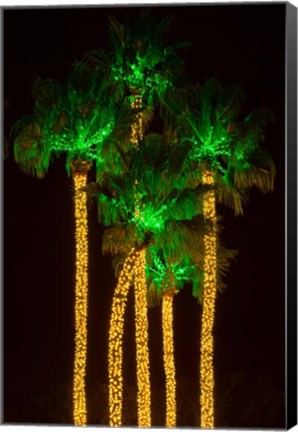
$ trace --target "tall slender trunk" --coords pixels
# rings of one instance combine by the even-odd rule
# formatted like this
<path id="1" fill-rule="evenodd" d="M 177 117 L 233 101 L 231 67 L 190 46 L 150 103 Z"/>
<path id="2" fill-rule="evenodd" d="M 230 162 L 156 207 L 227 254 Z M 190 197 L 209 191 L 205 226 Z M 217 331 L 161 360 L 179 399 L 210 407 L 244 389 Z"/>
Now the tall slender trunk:
<path id="1" fill-rule="evenodd" d="M 122 405 L 123 393 L 122 360 L 123 356 L 122 347 L 124 316 L 124 312 L 126 305 L 129 288 L 134 275 L 135 277 L 135 314 L 136 336 L 137 375 L 138 391 L 138 425 L 141 427 L 147 427 L 151 425 L 151 399 L 149 365 L 148 337 L 147 298 L 147 293 L 145 273 L 145 250 L 137 251 L 133 249 L 126 260 L 117 285 L 113 300 L 111 322 L 109 336 L 109 400 L 110 426 L 121 426 L 122 422 Z M 137 95 L 132 103 L 132 108 L 136 113 L 135 119 L 131 127 L 131 142 L 138 150 L 139 144 L 139 139 L 142 139 L 142 100 L 141 96 Z M 140 211 L 138 201 L 138 197 L 136 195 L 136 202 L 135 215 L 139 217 Z M 138 178 L 134 181 L 137 185 Z"/>
<path id="2" fill-rule="evenodd" d="M 73 397 L 73 416 L 74 424 L 78 426 L 85 426 L 87 422 L 87 412 L 86 405 L 85 384 L 87 345 L 87 319 L 88 273 L 88 232 L 87 209 L 87 200 L 86 193 L 79 190 L 86 185 L 88 171 L 91 165 L 89 162 L 77 161 L 72 161 L 72 169 L 75 191 L 75 230 L 76 252 L 76 271 L 75 294 L 75 345 L 74 368 Z"/>
<path id="3" fill-rule="evenodd" d="M 138 427 L 149 427 L 151 424 L 151 398 L 150 379 L 149 362 L 148 339 L 147 293 L 145 269 L 146 259 L 145 250 L 140 251 L 139 259 L 136 270 L 135 285 L 135 315 L 136 337 L 137 382 L 138 392 L 137 402 L 138 404 Z M 136 92 L 135 97 L 132 103 L 132 108 L 135 112 L 135 119 L 132 125 L 131 134 L 131 142 L 139 149 L 139 142 L 143 137 L 142 97 Z M 136 201 L 135 216 L 140 216 L 140 208 L 137 193 L 135 201 Z M 135 179 L 136 186 L 139 179 Z"/>
<path id="4" fill-rule="evenodd" d="M 151 395 L 150 382 L 149 361 L 148 338 L 148 318 L 147 314 L 148 310 L 147 303 L 147 290 L 145 268 L 146 262 L 145 249 L 142 249 L 139 253 L 135 273 L 135 315 L 136 337 L 137 376 L 138 396 L 137 394 L 138 416 L 138 427 L 151 427 Z"/>
<path id="5" fill-rule="evenodd" d="M 175 371 L 174 352 L 173 329 L 173 299 L 174 297 L 172 292 L 165 292 L 162 299 L 162 319 L 163 341 L 163 351 L 164 367 L 166 379 L 166 427 L 170 428 L 176 427 L 176 386 Z"/>
<path id="6" fill-rule="evenodd" d="M 135 110 L 135 118 L 132 124 L 131 129 L 131 141 L 138 149 L 139 145 L 139 140 L 143 138 L 143 125 L 142 104 L 142 96 L 140 96 L 137 92 L 134 96 L 134 101 L 130 104 L 134 112 Z"/>
<path id="7" fill-rule="evenodd" d="M 207 219 L 212 223 L 211 232 L 204 236 L 204 247 L 205 251 L 204 266 L 204 280 L 203 303 L 200 354 L 200 386 L 201 428 L 214 428 L 214 381 L 213 358 L 213 330 L 215 309 L 216 291 L 216 268 L 217 262 L 216 257 L 217 253 L 216 230 L 216 216 L 215 195 L 214 190 L 210 190 L 204 195 L 203 211 L 205 219 Z M 214 185 L 213 173 L 208 171 L 203 171 L 203 184 Z"/>
<path id="8" fill-rule="evenodd" d="M 123 354 L 122 345 L 123 337 L 124 315 L 129 289 L 133 279 L 135 265 L 138 260 L 138 253 L 134 248 L 126 258 L 122 271 L 121 271 L 113 298 L 109 335 L 108 371 L 109 375 L 109 424 L 114 427 L 121 426 L 122 422 L 122 410 L 123 388 L 122 365 Z"/>

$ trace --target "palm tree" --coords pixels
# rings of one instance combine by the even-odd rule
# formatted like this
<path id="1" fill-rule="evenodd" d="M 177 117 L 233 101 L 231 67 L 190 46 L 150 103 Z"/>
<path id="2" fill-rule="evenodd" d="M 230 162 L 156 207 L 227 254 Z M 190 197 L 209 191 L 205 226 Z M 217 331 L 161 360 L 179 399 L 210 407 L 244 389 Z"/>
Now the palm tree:
<path id="1" fill-rule="evenodd" d="M 199 257 L 201 262 L 194 263 L 189 254 L 189 241 L 186 245 L 185 239 L 177 245 L 180 256 L 179 261 L 174 260 L 170 257 L 165 257 L 163 250 L 157 248 L 155 244 L 148 247 L 147 262 L 146 270 L 148 285 L 149 304 L 156 305 L 162 301 L 162 323 L 163 345 L 163 355 L 166 384 L 166 427 L 176 427 L 176 379 L 174 350 L 173 315 L 173 301 L 174 297 L 183 287 L 186 282 L 192 282 L 193 286 L 193 292 L 197 293 L 201 285 L 202 273 L 199 269 L 202 265 L 203 257 Z M 198 230 L 198 224 L 193 226 L 193 234 L 202 244 L 202 237 L 201 230 Z M 194 256 L 198 256 L 198 248 L 196 244 L 196 248 L 193 250 Z"/>
<path id="2" fill-rule="evenodd" d="M 118 281 L 113 300 L 111 322 L 109 336 L 109 392 L 110 426 L 121 426 L 123 381 L 122 374 L 122 346 L 123 318 L 129 286 L 134 280 L 136 293 L 135 297 L 140 296 L 135 305 L 137 314 L 141 315 L 142 327 L 136 326 L 136 337 L 142 349 L 137 355 L 142 355 L 144 363 L 148 357 L 147 323 L 143 310 L 147 316 L 147 299 L 144 305 L 143 289 L 147 293 L 145 266 L 148 247 L 152 242 L 161 245 L 166 254 L 174 259 L 178 256 L 176 245 L 178 241 L 184 238 L 191 242 L 197 240 L 191 234 L 190 227 L 191 219 L 200 212 L 199 189 L 203 190 L 201 185 L 195 190 L 188 189 L 180 190 L 175 185 L 175 177 L 179 178 L 179 166 L 183 161 L 182 157 L 178 158 L 174 147 L 165 142 L 166 138 L 156 134 L 146 136 L 138 151 L 134 150 L 126 160 L 128 167 L 125 173 L 121 176 L 107 176 L 101 184 L 91 184 L 88 189 L 90 194 L 95 195 L 98 199 L 99 218 L 103 225 L 111 227 L 105 231 L 103 242 L 103 252 L 121 256 L 117 258 L 118 265 L 120 258 L 124 263 Z M 150 384 L 149 373 L 145 373 L 140 378 L 138 405 L 139 417 L 139 425 L 146 426 L 150 425 L 150 393 L 146 391 Z"/>
<path id="3" fill-rule="evenodd" d="M 189 45 L 184 41 L 177 42 L 169 46 L 165 46 L 165 36 L 169 29 L 171 18 L 165 17 L 159 21 L 153 18 L 147 10 L 143 9 L 138 18 L 134 21 L 125 16 L 121 22 L 114 16 L 109 16 L 110 44 L 109 50 L 98 49 L 85 54 L 85 58 L 99 71 L 104 73 L 106 81 L 112 85 L 111 90 L 121 98 L 129 93 L 132 97 L 132 103 L 141 110 L 143 101 L 147 106 L 152 107 L 161 100 L 166 93 L 180 77 L 182 62 L 176 54 L 177 49 Z M 142 128 L 141 123 L 138 125 Z"/>
<path id="4" fill-rule="evenodd" d="M 125 114 L 117 112 L 112 99 L 107 99 L 105 90 L 95 78 L 93 73 L 83 63 L 76 63 L 69 75 L 65 87 L 55 81 L 36 77 L 32 86 L 32 93 L 35 99 L 35 108 L 32 115 L 23 118 L 16 123 L 12 131 L 14 138 L 14 153 L 16 161 L 24 172 L 41 178 L 45 176 L 53 157 L 66 153 L 66 166 L 68 173 L 72 175 L 74 187 L 76 256 L 75 309 L 75 347 L 73 401 L 74 405 L 73 413 L 75 425 L 86 425 L 87 419 L 85 388 L 86 358 L 87 344 L 87 307 L 88 285 L 88 236 L 86 194 L 81 190 L 86 184 L 88 172 L 95 160 L 98 175 L 109 168 L 111 164 L 118 160 L 111 147 L 111 142 L 120 135 L 123 141 L 123 129 L 119 123 L 125 124 Z"/>
<path id="5" fill-rule="evenodd" d="M 143 11 L 135 22 L 127 18 L 121 23 L 113 16 L 109 17 L 111 41 L 111 48 L 107 53 L 101 49 L 85 54 L 88 61 L 99 71 L 104 72 L 106 81 L 110 84 L 115 94 L 121 99 L 126 94 L 130 94 L 131 106 L 134 115 L 134 119 L 131 125 L 131 144 L 137 149 L 143 137 L 144 129 L 149 123 L 153 115 L 152 109 L 155 103 L 159 101 L 171 86 L 181 64 L 175 52 L 179 45 L 165 48 L 164 36 L 169 24 L 169 17 L 158 22 L 151 17 L 147 11 Z M 138 400 L 139 412 L 138 410 L 139 426 L 144 424 L 140 417 L 147 417 L 146 425 L 150 425 L 149 414 L 142 414 L 142 405 L 147 412 L 149 404 L 147 400 L 150 399 L 149 370 L 149 357 L 144 351 L 137 337 Z M 137 334 L 142 334 L 149 324 L 145 322 L 147 315 L 146 292 L 145 285 L 137 284 L 138 288 L 143 289 L 142 294 L 135 292 Z M 139 206 L 137 198 L 135 211 L 137 217 L 139 210 Z M 142 390 L 144 381 L 148 384 L 146 390 Z M 135 181 L 136 185 L 138 181 L 136 177 Z M 144 275 L 139 278 L 144 279 Z"/>
<path id="6" fill-rule="evenodd" d="M 217 283 L 217 247 L 218 242 L 216 206 L 216 200 L 233 208 L 236 215 L 243 213 L 243 205 L 248 197 L 249 188 L 256 187 L 263 192 L 272 191 L 275 173 L 275 169 L 271 156 L 264 148 L 259 145 L 264 136 L 263 127 L 272 115 L 265 109 L 256 110 L 243 119 L 240 118 L 240 109 L 243 96 L 242 89 L 238 86 L 234 86 L 224 89 L 216 79 L 210 79 L 202 87 L 196 86 L 191 96 L 187 98 L 180 93 L 177 99 L 168 100 L 168 105 L 171 111 L 178 116 L 177 120 L 179 137 L 183 141 L 191 143 L 188 164 L 196 168 L 197 177 L 204 185 L 210 185 L 210 190 L 206 192 L 204 201 L 203 212 L 206 219 L 210 221 L 212 228 L 211 232 L 205 235 L 205 250 L 203 304 L 201 339 L 200 385 L 201 391 L 200 403 L 201 407 L 201 428 L 214 428 L 214 403 L 213 348 L 213 329 Z"/>

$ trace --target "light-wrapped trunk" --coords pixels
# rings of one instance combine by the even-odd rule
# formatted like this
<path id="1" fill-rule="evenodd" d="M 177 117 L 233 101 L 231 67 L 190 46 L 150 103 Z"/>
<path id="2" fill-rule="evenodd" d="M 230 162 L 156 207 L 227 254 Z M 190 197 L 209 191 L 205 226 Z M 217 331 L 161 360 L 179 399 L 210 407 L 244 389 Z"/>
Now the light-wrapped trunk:
<path id="1" fill-rule="evenodd" d="M 162 319 L 163 341 L 163 352 L 164 366 L 166 381 L 166 427 L 171 428 L 176 427 L 176 385 L 175 372 L 174 351 L 173 328 L 173 292 L 165 293 L 162 299 Z"/>
<path id="2" fill-rule="evenodd" d="M 148 338 L 148 321 L 147 290 L 145 270 L 146 260 L 145 253 L 145 249 L 139 250 L 138 260 L 136 264 L 135 277 L 135 315 L 136 337 L 137 376 L 138 394 L 137 398 L 138 412 L 138 427 L 151 427 L 151 397 L 150 380 L 149 361 Z"/>
<path id="3" fill-rule="evenodd" d="M 146 261 L 145 254 L 145 250 L 140 251 L 138 264 L 136 268 L 135 281 L 135 315 L 136 337 L 137 380 L 138 394 L 137 402 L 138 406 L 138 427 L 149 427 L 151 424 L 151 396 L 150 381 L 149 362 L 148 339 L 147 292 L 145 270 Z M 136 148 L 139 148 L 139 142 L 143 137 L 142 97 L 136 92 L 132 104 L 132 108 L 135 112 L 135 119 L 132 125 L 131 134 L 131 141 Z M 136 200 L 135 217 L 140 217 L 140 208 L 137 193 Z M 136 186 L 139 179 L 135 179 Z"/>
<path id="4" fill-rule="evenodd" d="M 88 290 L 88 232 L 87 209 L 87 194 L 80 189 L 86 185 L 88 171 L 91 165 L 90 163 L 82 161 L 72 161 L 72 169 L 75 191 L 74 202 L 75 200 L 75 232 L 76 254 L 76 271 L 75 294 L 75 347 L 74 370 L 73 395 L 73 420 L 75 425 L 80 426 L 85 426 L 87 422 L 87 416 L 85 386 L 86 363 L 87 351 L 87 312 Z"/>
<path id="5" fill-rule="evenodd" d="M 204 280 L 203 303 L 201 337 L 200 360 L 200 392 L 201 420 L 201 428 L 214 428 L 214 386 L 213 353 L 213 331 L 215 310 L 216 290 L 217 243 L 216 238 L 216 217 L 215 194 L 214 190 L 209 190 L 204 197 L 203 208 L 204 218 L 212 223 L 211 232 L 204 236 L 204 250 L 205 254 L 204 263 Z M 203 184 L 214 185 L 213 173 L 206 170 L 203 174 Z"/>
<path id="6" fill-rule="evenodd" d="M 113 298 L 109 335 L 108 371 L 109 377 L 109 424 L 114 427 L 121 426 L 122 421 L 123 380 L 122 373 L 123 350 L 122 347 L 123 341 L 124 315 L 129 289 L 133 279 L 135 266 L 138 260 L 138 252 L 133 249 L 132 250 L 126 259 L 120 274 Z"/>
<path id="7" fill-rule="evenodd" d="M 138 389 L 138 425 L 141 427 L 149 427 L 151 424 L 151 398 L 149 364 L 148 339 L 147 292 L 145 272 L 145 250 L 136 251 L 134 249 L 127 258 L 120 276 L 113 300 L 112 313 L 109 338 L 109 398 L 110 426 L 121 426 L 122 422 L 122 402 L 123 394 L 122 361 L 123 356 L 122 347 L 124 314 L 129 288 L 134 276 L 135 290 L 135 314 L 136 336 L 137 381 Z M 135 119 L 131 127 L 131 142 L 137 149 L 139 146 L 139 139 L 142 139 L 142 100 L 141 96 L 136 95 L 132 103 L 132 107 L 136 114 Z M 136 195 L 136 201 L 135 216 L 139 218 L 140 212 L 137 195 Z M 138 181 L 136 178 L 135 182 L 137 186 Z"/>

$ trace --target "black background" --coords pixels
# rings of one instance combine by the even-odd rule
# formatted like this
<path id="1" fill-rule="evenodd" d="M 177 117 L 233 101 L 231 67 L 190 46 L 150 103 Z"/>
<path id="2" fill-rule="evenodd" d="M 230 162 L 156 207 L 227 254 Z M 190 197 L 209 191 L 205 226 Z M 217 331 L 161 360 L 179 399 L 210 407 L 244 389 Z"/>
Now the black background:
<path id="1" fill-rule="evenodd" d="M 216 426 L 253 427 L 284 427 L 284 377 L 285 351 L 284 300 L 285 294 L 284 271 L 284 152 L 284 80 L 285 5 L 215 5 L 162 7 L 150 8 L 156 17 L 173 16 L 171 39 L 189 39 L 192 43 L 191 49 L 181 52 L 186 64 L 186 72 L 193 82 L 203 83 L 205 79 L 215 76 L 225 85 L 241 83 L 246 93 L 245 112 L 262 105 L 271 108 L 276 120 L 266 128 L 266 146 L 273 156 L 277 170 L 274 193 L 264 195 L 253 190 L 243 217 L 234 217 L 231 211 L 218 206 L 218 212 L 223 218 L 223 242 L 240 252 L 226 279 L 228 289 L 218 296 L 216 307 L 215 334 Z M 4 422 L 61 422 L 71 423 L 71 394 L 73 361 L 74 247 L 73 193 L 72 180 L 67 176 L 64 159 L 55 162 L 43 181 L 21 174 L 11 151 L 4 164 Z M 65 79 L 71 63 L 86 51 L 107 45 L 107 17 L 111 12 L 120 17 L 123 12 L 137 18 L 138 8 L 72 8 L 44 9 L 5 9 L 4 14 L 4 60 L 5 134 L 8 138 L 11 125 L 20 117 L 31 112 L 33 104 L 30 94 L 30 85 L 35 73 L 45 78 Z M 97 222 L 96 209 L 92 207 L 89 214 L 89 233 L 90 255 L 87 388 L 90 423 L 102 422 L 104 417 L 96 403 L 95 392 L 107 383 L 107 348 L 109 319 L 113 290 L 116 283 L 109 259 L 101 256 L 102 229 Z M 201 308 L 192 296 L 190 287 L 186 286 L 174 302 L 175 324 L 175 350 L 178 386 L 178 425 L 194 426 L 198 421 L 199 402 L 198 395 L 200 326 Z M 149 310 L 151 372 L 153 389 L 162 395 L 164 391 L 160 308 Z M 127 386 L 135 389 L 133 297 L 131 292 L 126 316 L 124 369 Z M 160 425 L 163 414 L 157 403 L 153 402 L 153 423 Z M 102 410 L 106 410 L 107 395 L 101 391 Z M 90 180 L 95 178 L 92 170 Z"/>

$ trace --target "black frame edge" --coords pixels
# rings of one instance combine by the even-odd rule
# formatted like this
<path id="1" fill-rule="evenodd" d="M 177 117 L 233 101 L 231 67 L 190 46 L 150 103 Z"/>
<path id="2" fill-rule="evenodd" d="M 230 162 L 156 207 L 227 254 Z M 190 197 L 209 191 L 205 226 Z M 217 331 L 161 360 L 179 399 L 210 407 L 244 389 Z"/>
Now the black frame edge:
<path id="1" fill-rule="evenodd" d="M 286 408 L 286 425 L 287 429 L 294 427 L 297 423 L 297 8 L 288 2 L 286 5 L 286 153 L 286 181 L 287 193 L 286 236 L 287 246 L 286 255 L 287 259 L 286 266 L 287 271 L 286 276 L 287 289 L 286 316 L 286 326 L 287 330 L 286 339 L 286 399 L 287 403 Z"/>

